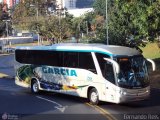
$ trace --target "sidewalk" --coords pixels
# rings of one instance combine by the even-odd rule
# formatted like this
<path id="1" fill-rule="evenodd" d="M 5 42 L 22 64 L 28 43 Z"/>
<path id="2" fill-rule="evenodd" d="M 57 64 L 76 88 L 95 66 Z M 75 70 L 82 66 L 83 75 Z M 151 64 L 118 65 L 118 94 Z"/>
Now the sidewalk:
<path id="1" fill-rule="evenodd" d="M 14 70 L 14 55 L 12 54 L 0 54 L 0 78 L 6 78 L 13 79 L 15 75 Z"/>
<path id="2" fill-rule="evenodd" d="M 0 53 L 0 57 L 3 56 L 10 55 L 5 53 L 5 54 Z"/>
<path id="3" fill-rule="evenodd" d="M 14 79 L 14 76 L 11 76 L 6 74 L 0 73 L 0 79 L 3 78 L 10 79 Z"/>

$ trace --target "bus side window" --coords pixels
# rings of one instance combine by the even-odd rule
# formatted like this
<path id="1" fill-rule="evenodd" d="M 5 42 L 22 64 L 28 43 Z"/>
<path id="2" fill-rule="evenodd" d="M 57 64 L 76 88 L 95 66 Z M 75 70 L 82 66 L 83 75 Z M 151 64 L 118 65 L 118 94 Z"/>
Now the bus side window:
<path id="1" fill-rule="evenodd" d="M 61 52 L 57 51 L 52 51 L 36 50 L 16 50 L 16 61 L 17 61 L 21 63 L 30 64 L 38 65 L 42 65 L 57 66 L 62 67 L 63 65 L 62 66 L 63 60 L 63 52 L 59 51 Z"/>
<path id="2" fill-rule="evenodd" d="M 90 52 L 79 52 L 79 68 L 85 69 L 90 71 L 94 73 L 97 73 L 94 62 L 92 56 Z"/>
<path id="3" fill-rule="evenodd" d="M 104 75 L 104 77 L 109 81 L 114 84 L 115 84 L 115 81 L 113 68 L 112 64 L 108 63 L 105 63 L 105 67 L 104 72 L 105 70 Z"/>
<path id="4" fill-rule="evenodd" d="M 62 67 L 63 66 L 62 62 L 63 64 L 63 52 L 59 51 L 41 51 L 38 55 L 37 60 L 39 65 L 46 65 L 53 66 Z"/>
<path id="5" fill-rule="evenodd" d="M 16 50 L 15 53 L 15 58 L 17 62 L 21 63 L 25 63 L 25 59 L 27 54 L 26 51 L 22 50 L 24 51 L 20 50 Z"/>
<path id="6" fill-rule="evenodd" d="M 105 54 L 99 53 L 95 53 L 100 67 L 103 77 L 107 80 L 114 84 L 115 82 L 114 73 L 112 64 L 110 64 L 110 63 L 105 61 L 104 58 L 110 58 L 110 56 Z"/>
<path id="7" fill-rule="evenodd" d="M 63 55 L 63 66 L 66 67 L 77 68 L 78 66 L 78 53 L 76 52 L 64 52 Z"/>
<path id="8" fill-rule="evenodd" d="M 22 63 L 29 64 L 33 64 L 31 63 L 35 60 L 34 59 L 30 54 L 31 54 L 31 51 L 27 50 L 18 50 L 14 51 L 16 52 L 15 56 L 16 55 L 15 57 L 17 62 Z"/>

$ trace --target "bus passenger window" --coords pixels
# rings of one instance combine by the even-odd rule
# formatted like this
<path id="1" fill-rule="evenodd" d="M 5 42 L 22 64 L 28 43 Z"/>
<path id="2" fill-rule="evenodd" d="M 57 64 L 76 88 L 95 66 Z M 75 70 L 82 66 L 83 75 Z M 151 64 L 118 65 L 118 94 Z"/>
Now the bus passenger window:
<path id="1" fill-rule="evenodd" d="M 92 56 L 90 52 L 81 52 L 83 53 L 79 52 L 79 68 L 85 69 L 90 71 L 94 73 L 97 73 L 94 62 Z"/>
<path id="2" fill-rule="evenodd" d="M 77 68 L 78 66 L 78 53 L 76 52 L 64 52 L 63 59 L 63 66 L 66 67 Z"/>
<path id="3" fill-rule="evenodd" d="M 52 51 L 36 50 L 16 50 L 16 61 L 20 62 L 21 63 L 29 64 L 42 65 L 57 66 L 61 67 L 63 62 L 62 60 L 63 60 L 62 58 L 63 52 L 56 51 Z"/>

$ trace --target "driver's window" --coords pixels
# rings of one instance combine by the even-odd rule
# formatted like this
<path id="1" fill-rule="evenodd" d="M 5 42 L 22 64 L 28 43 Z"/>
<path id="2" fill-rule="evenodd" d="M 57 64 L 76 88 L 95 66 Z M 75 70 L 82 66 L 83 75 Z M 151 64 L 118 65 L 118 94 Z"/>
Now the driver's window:
<path id="1" fill-rule="evenodd" d="M 103 75 L 106 79 L 112 83 L 115 83 L 114 75 L 113 66 L 111 63 L 107 62 L 105 63 L 105 67 Z"/>
<path id="2" fill-rule="evenodd" d="M 113 66 L 109 61 L 108 63 L 105 59 L 104 61 L 104 58 L 110 58 L 110 56 L 105 54 L 100 53 L 96 53 L 96 56 L 101 70 L 103 77 L 112 83 L 115 84 L 115 80 L 114 75 Z"/>

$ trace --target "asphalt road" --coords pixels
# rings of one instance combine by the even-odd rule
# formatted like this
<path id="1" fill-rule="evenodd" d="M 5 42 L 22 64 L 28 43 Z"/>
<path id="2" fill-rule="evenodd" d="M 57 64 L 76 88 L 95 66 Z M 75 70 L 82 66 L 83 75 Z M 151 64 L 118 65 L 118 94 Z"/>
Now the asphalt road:
<path id="1" fill-rule="evenodd" d="M 56 93 L 46 92 L 42 92 L 38 94 L 31 94 L 30 90 L 18 86 L 14 84 L 14 79 L 0 78 L 0 119 L 9 120 L 29 120 L 33 119 L 40 120 L 70 120 L 68 119 L 85 120 L 160 120 L 160 89 L 151 89 L 151 96 L 149 100 L 129 103 L 123 104 L 116 104 L 101 102 L 98 106 L 94 106 L 89 104 L 86 99 Z M 6 74 L 13 75 L 14 71 L 13 70 L 13 62 L 8 60 L 13 60 L 13 55 L 4 57 L 0 56 L 0 73 L 3 72 Z"/>
<path id="2" fill-rule="evenodd" d="M 86 116 L 89 119 L 98 120 L 96 119 L 105 120 L 105 116 L 104 118 L 100 113 L 100 112 L 85 104 L 86 100 L 84 99 L 80 99 L 77 97 L 69 96 L 55 93 L 47 92 L 42 92 L 39 94 L 31 94 L 30 90 L 20 87 L 15 85 L 14 81 L 11 79 L 0 79 L 0 114 L 2 114 L 2 115 L 6 113 L 10 115 L 14 115 L 18 117 L 20 119 L 28 119 L 35 118 L 39 119 L 39 117 L 51 117 L 55 119 L 59 117 L 64 119 L 72 117 L 82 117 Z"/>

